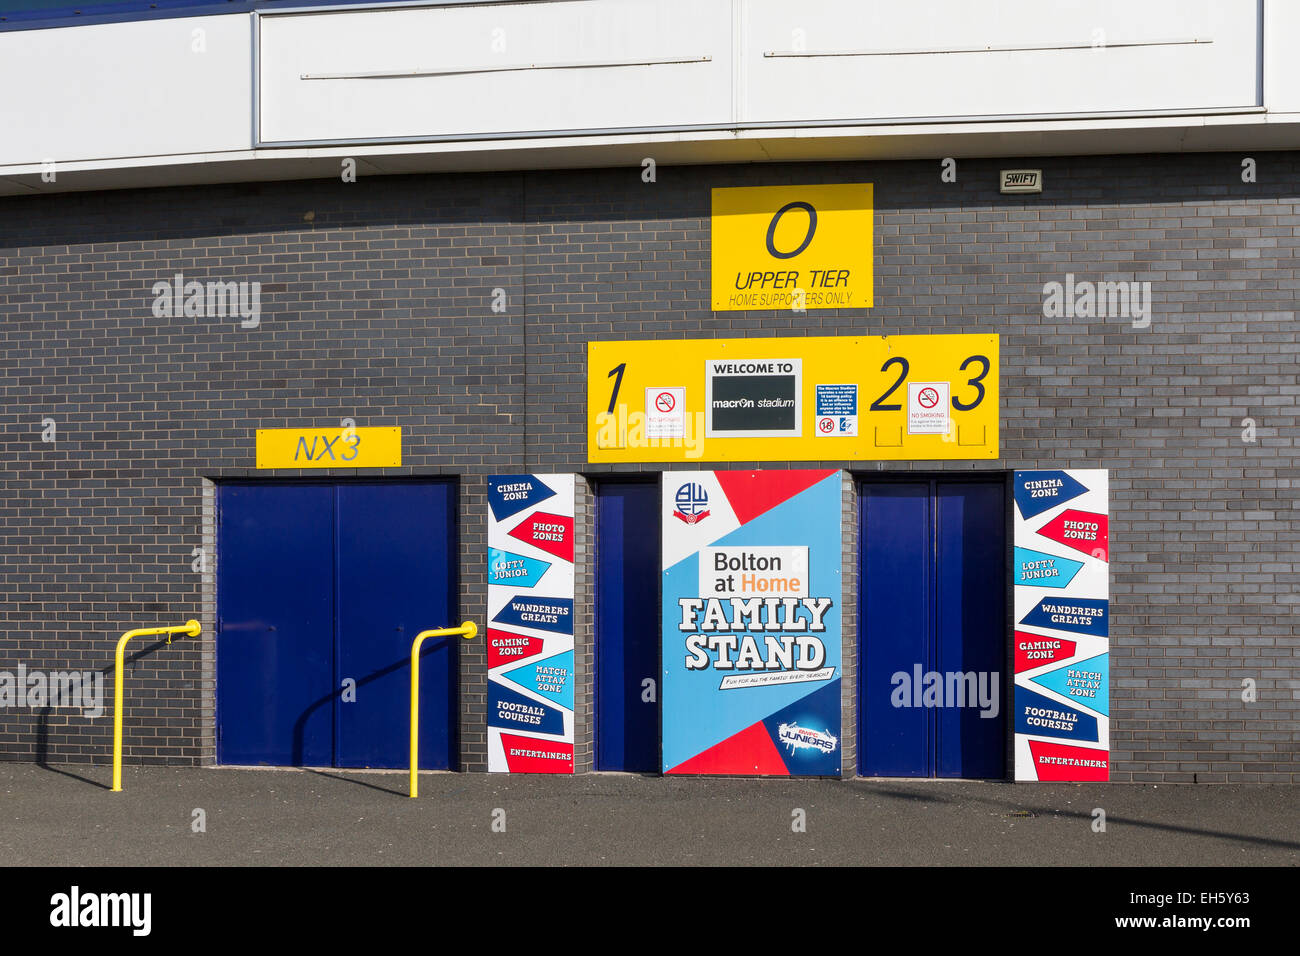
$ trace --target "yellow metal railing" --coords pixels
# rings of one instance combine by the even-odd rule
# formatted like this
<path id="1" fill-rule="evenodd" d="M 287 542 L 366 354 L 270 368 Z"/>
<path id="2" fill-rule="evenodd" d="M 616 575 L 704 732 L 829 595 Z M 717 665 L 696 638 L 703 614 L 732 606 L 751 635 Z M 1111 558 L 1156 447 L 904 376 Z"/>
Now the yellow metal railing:
<path id="1" fill-rule="evenodd" d="M 184 634 L 191 637 L 198 637 L 201 632 L 201 625 L 197 620 L 191 619 L 181 626 L 146 628 L 131 630 L 123 634 L 117 643 L 115 656 L 114 725 L 112 787 L 112 792 L 121 792 L 121 769 L 123 726 L 123 705 L 124 653 L 126 645 L 132 638 L 167 634 L 170 645 L 172 634 Z"/>
<path id="2" fill-rule="evenodd" d="M 417 635 L 412 645 L 411 658 L 410 691 L 410 767 L 409 796 L 415 799 L 418 795 L 418 738 L 419 658 L 420 646 L 426 638 L 462 635 L 468 640 L 476 636 L 478 632 L 476 624 L 471 621 L 464 621 L 461 626 L 423 631 Z"/>

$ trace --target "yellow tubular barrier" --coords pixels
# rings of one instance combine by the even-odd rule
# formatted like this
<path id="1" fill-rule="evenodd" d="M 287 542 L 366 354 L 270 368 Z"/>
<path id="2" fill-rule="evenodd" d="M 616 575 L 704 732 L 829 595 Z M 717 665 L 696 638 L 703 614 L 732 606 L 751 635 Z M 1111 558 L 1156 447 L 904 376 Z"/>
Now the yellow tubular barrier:
<path id="1" fill-rule="evenodd" d="M 418 797 L 418 710 L 419 688 L 419 652 L 422 643 L 426 638 L 462 635 L 468 640 L 474 638 L 478 632 L 476 624 L 471 621 L 464 621 L 460 627 L 435 629 L 424 631 L 418 634 L 413 642 L 411 655 L 410 696 L 410 767 L 409 795 L 412 799 Z"/>
<path id="2" fill-rule="evenodd" d="M 131 630 L 123 634 L 117 643 L 115 655 L 114 723 L 112 792 L 121 792 L 121 770 L 123 723 L 123 707 L 124 653 L 126 644 L 133 638 L 146 636 L 167 635 L 169 644 L 171 634 L 184 634 L 191 637 L 198 637 L 201 632 L 201 624 L 196 620 L 192 619 L 180 626 L 149 628 Z"/>

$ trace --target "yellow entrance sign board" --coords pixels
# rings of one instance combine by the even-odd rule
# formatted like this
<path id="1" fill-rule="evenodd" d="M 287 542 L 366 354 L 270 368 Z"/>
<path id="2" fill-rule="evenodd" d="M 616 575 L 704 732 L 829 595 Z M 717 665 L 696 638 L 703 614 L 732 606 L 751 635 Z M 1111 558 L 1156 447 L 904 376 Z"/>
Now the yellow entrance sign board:
<path id="1" fill-rule="evenodd" d="M 852 184 L 718 188 L 712 189 L 712 305 L 718 311 L 778 309 L 800 311 L 837 308 L 870 308 L 873 303 L 873 188 L 871 183 Z"/>
<path id="2" fill-rule="evenodd" d="M 286 468 L 368 468 L 401 466 L 401 427 L 356 427 L 350 428 L 285 429 L 257 429 L 256 434 L 256 468 L 261 469 Z"/>
<path id="3" fill-rule="evenodd" d="M 588 346 L 588 459 L 595 464 L 616 462 L 916 460 L 996 459 L 999 439 L 999 338 L 993 334 L 931 335 L 591 342 Z"/>

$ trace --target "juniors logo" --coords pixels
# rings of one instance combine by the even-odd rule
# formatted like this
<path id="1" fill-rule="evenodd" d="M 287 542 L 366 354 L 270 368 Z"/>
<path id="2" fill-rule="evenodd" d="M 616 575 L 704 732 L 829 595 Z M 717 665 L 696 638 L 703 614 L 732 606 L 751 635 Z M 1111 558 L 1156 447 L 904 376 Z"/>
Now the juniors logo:
<path id="1" fill-rule="evenodd" d="M 675 495 L 674 501 L 676 508 L 673 515 L 689 525 L 694 525 L 709 516 L 709 497 L 703 485 L 694 483 L 689 483 L 679 487 Z"/>
<path id="2" fill-rule="evenodd" d="M 778 729 L 778 740 L 789 748 L 791 753 L 804 748 L 812 749 L 822 753 L 831 753 L 836 750 L 838 743 L 838 738 L 827 731 L 819 731 L 808 728 L 803 728 L 794 723 L 781 723 Z"/>

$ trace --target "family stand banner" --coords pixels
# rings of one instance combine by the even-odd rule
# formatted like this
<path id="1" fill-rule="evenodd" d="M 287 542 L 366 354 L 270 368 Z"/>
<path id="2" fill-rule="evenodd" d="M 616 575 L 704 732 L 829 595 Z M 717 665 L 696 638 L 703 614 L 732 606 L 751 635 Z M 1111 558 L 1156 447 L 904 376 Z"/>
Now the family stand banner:
<path id="1" fill-rule="evenodd" d="M 491 772 L 574 773 L 574 756 L 574 477 L 570 475 L 527 475 L 491 476 L 488 482 L 489 523 L 488 532 L 488 764 Z"/>
<path id="2" fill-rule="evenodd" d="M 838 776 L 841 770 L 842 562 L 842 476 L 839 470 L 669 472 L 663 475 L 662 692 L 662 771 L 669 774 L 731 774 L 797 776 Z"/>
<path id="3" fill-rule="evenodd" d="M 1015 672 L 1015 767 L 1017 780 L 1066 781 L 1105 781 L 1109 779 L 1109 704 L 1108 475 L 1106 470 L 1016 471 L 1014 479 L 1015 516 L 1013 578 L 1015 601 L 1014 660 Z"/>

